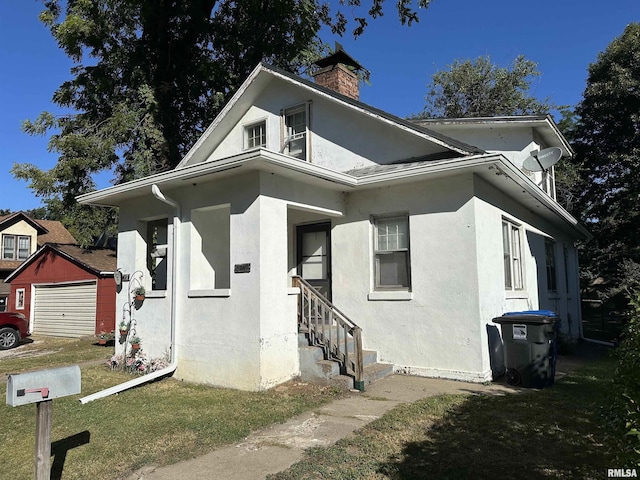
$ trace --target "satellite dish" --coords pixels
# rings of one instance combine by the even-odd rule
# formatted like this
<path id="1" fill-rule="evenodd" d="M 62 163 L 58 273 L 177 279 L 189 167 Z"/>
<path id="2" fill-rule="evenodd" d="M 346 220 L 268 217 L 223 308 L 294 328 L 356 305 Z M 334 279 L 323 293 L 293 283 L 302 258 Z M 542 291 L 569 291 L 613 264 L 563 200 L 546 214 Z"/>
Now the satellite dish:
<path id="1" fill-rule="evenodd" d="M 122 273 L 120 270 L 116 270 L 114 273 L 114 279 L 117 286 L 120 286 L 122 283 L 123 278 L 122 277 Z"/>
<path id="2" fill-rule="evenodd" d="M 545 172 L 550 167 L 558 162 L 562 156 L 562 150 L 558 147 L 552 147 L 538 151 L 534 151 L 524 160 L 523 165 L 524 169 L 535 172 L 540 171 Z"/>

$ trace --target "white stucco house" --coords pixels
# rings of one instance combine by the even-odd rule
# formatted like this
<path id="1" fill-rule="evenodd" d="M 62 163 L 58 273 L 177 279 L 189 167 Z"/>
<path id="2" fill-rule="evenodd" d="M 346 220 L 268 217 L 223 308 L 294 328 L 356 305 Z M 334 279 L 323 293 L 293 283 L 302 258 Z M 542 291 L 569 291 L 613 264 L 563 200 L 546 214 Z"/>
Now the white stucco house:
<path id="1" fill-rule="evenodd" d="M 322 62 L 315 83 L 264 64 L 258 65 L 176 169 L 80 196 L 81 203 L 119 207 L 118 267 L 125 276 L 117 301 L 118 308 L 127 304 L 132 286 L 126 275 L 140 274 L 148 296 L 134 311 L 136 333 L 150 357 L 171 352 L 176 377 L 190 381 L 249 390 L 266 389 L 300 375 L 299 322 L 316 329 L 316 341 L 332 317 L 347 317 L 352 322 L 342 330 L 353 336 L 355 323 L 364 350 L 377 352 L 377 362 L 389 365 L 397 372 L 481 382 L 492 379 L 491 342 L 495 342 L 493 318 L 511 310 L 552 309 L 562 317 L 561 331 L 577 339 L 581 326 L 577 252 L 573 242 L 590 234 L 556 202 L 552 168 L 543 173 L 523 170 L 523 161 L 531 151 L 558 146 L 566 157 L 573 152 L 550 117 L 541 116 L 409 122 L 359 102 L 353 60 L 341 51 Z M 327 301 L 309 297 L 308 284 L 318 288 Z M 340 350 L 338 338 L 325 352 Z"/>

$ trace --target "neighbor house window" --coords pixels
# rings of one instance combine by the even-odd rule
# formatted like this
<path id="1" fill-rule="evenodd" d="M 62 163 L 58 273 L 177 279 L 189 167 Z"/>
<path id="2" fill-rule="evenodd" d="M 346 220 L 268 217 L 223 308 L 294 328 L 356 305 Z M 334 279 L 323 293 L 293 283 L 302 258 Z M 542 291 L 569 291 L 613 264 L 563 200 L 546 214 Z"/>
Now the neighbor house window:
<path id="1" fill-rule="evenodd" d="M 30 254 L 31 236 L 7 235 L 2 235 L 2 260 L 24 260 L 28 258 Z"/>
<path id="2" fill-rule="evenodd" d="M 307 140 L 309 103 L 303 105 L 285 110 L 283 114 L 284 124 L 283 153 L 302 160 L 307 160 Z"/>
<path id="3" fill-rule="evenodd" d="M 521 227 L 509 221 L 503 219 L 502 224 L 503 250 L 505 282 L 505 289 L 510 290 L 523 290 L 522 256 L 522 231 Z"/>
<path id="4" fill-rule="evenodd" d="M 19 288 L 21 289 L 16 289 L 16 304 L 15 306 L 16 310 L 23 310 L 25 307 L 25 289 L 23 288 Z"/>
<path id="5" fill-rule="evenodd" d="M 258 147 L 266 147 L 266 121 L 262 121 L 257 123 L 249 125 L 245 127 L 245 149 L 248 149 Z"/>
<path id="6" fill-rule="evenodd" d="M 409 238 L 409 224 L 407 214 L 402 216 L 384 217 L 374 218 L 374 264 L 375 286 L 376 290 L 403 289 L 407 291 L 410 287 L 410 261 Z"/>
<path id="7" fill-rule="evenodd" d="M 548 291 L 553 293 L 557 292 L 557 284 L 556 263 L 555 248 L 555 244 L 551 242 L 545 242 L 545 257 L 546 269 L 547 285 Z"/>

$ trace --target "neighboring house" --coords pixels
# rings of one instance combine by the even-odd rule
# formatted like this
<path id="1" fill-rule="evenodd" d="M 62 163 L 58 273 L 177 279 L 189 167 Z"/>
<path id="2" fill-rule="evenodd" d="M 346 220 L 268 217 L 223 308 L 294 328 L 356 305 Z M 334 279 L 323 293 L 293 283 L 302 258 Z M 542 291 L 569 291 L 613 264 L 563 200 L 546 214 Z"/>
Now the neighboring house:
<path id="1" fill-rule="evenodd" d="M 116 267 L 116 255 L 114 250 L 106 249 L 85 249 L 75 245 L 45 244 L 8 276 L 7 281 L 11 284 L 10 309 L 25 314 L 30 320 L 30 330 L 35 333 L 49 336 L 76 337 L 98 334 L 102 331 L 111 331 L 115 329 L 116 309 L 115 311 L 116 286 L 113 278 Z"/>
<path id="2" fill-rule="evenodd" d="M 72 236 L 60 222 L 47 220 L 34 220 L 21 211 L 8 215 L 0 216 L 0 311 L 15 310 L 8 302 L 11 286 L 4 280 L 40 247 L 47 243 L 75 244 L 76 240 Z"/>
<path id="3" fill-rule="evenodd" d="M 412 123 L 358 102 L 357 63 L 342 51 L 320 62 L 315 83 L 267 65 L 258 65 L 176 169 L 80 196 L 81 203 L 119 207 L 118 265 L 126 281 L 116 300 L 118 309 L 126 307 L 133 285 L 125 277 L 139 271 L 148 296 L 133 317 L 145 351 L 154 358 L 171 350 L 177 364 L 176 376 L 185 380 L 250 390 L 267 389 L 302 373 L 298 341 L 299 317 L 304 323 L 344 314 L 361 328 L 361 344 L 399 372 L 480 382 L 489 380 L 500 367 L 493 356 L 497 329 L 491 319 L 507 311 L 553 308 L 562 316 L 562 331 L 577 339 L 581 327 L 576 240 L 590 236 L 554 199 L 554 186 L 548 174 L 523 172 L 522 161 L 532 150 L 558 146 L 568 157 L 572 150 L 549 117 Z M 299 310 L 301 291 L 296 274 L 318 288 L 338 308 L 309 306 L 323 304 L 309 294 Z"/>

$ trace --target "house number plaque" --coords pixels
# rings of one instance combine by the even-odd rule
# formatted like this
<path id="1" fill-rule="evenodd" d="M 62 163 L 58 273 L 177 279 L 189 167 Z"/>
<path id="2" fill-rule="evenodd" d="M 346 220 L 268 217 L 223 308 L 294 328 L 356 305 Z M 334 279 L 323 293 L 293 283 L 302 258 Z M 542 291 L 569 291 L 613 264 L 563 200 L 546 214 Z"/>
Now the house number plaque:
<path id="1" fill-rule="evenodd" d="M 235 264 L 234 267 L 234 273 L 249 273 L 251 269 L 251 264 L 249 263 L 245 263 L 241 264 Z"/>

